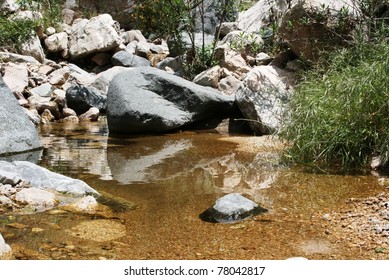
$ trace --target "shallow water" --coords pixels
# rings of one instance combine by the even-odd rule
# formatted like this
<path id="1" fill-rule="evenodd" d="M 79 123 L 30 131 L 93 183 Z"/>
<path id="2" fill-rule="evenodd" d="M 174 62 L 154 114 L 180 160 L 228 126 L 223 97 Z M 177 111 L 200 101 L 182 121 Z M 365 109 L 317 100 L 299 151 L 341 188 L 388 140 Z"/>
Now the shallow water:
<path id="1" fill-rule="evenodd" d="M 0 217 L 0 231 L 17 254 L 17 258 L 34 259 L 283 259 L 299 256 L 315 259 L 357 259 L 366 257 L 356 249 L 344 248 L 344 244 L 335 243 L 325 230 L 320 215 L 341 209 L 349 199 L 374 195 L 383 190 L 374 176 L 347 176 L 298 172 L 278 165 L 275 154 L 263 151 L 258 154 L 239 152 L 237 144 L 220 139 L 228 136 L 205 132 L 188 132 L 162 135 L 113 138 L 109 136 L 105 118 L 96 123 L 55 124 L 41 128 L 41 137 L 45 147 L 39 164 L 54 171 L 83 180 L 98 191 L 135 204 L 136 210 L 111 207 L 114 213 L 109 216 L 89 215 L 55 212 L 21 216 L 8 215 Z M 230 192 L 240 192 L 270 211 L 254 218 L 235 224 L 212 224 L 201 221 L 198 215 L 213 204 L 216 199 Z"/>

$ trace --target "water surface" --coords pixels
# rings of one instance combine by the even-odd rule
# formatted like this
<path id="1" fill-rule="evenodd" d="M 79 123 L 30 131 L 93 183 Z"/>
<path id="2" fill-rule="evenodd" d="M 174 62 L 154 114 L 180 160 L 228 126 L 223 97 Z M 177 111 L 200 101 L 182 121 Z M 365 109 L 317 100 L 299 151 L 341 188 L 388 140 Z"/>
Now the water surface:
<path id="1" fill-rule="evenodd" d="M 189 132 L 161 135 L 122 137 L 109 137 L 104 117 L 97 123 L 83 122 L 79 124 L 55 124 L 41 128 L 41 137 L 45 147 L 39 164 L 54 171 L 83 180 L 98 191 L 133 203 L 137 206 L 135 210 L 113 209 L 113 215 L 108 217 L 63 213 L 42 213 L 24 216 L 1 216 L 0 229 L 7 241 L 17 252 L 17 258 L 36 259 L 254 259 L 283 259 L 299 256 L 315 259 L 349 259 L 368 258 L 356 249 L 346 248 L 329 235 L 321 215 L 342 208 L 351 197 L 367 197 L 383 190 L 374 176 L 347 176 L 298 172 L 278 165 L 275 153 L 262 151 L 258 154 L 238 151 L 238 145 L 221 139 L 229 136 L 206 132 Z M 213 204 L 216 199 L 231 192 L 240 192 L 270 211 L 265 214 L 236 224 L 212 224 L 201 221 L 198 215 Z M 22 224 L 24 228 L 14 228 L 8 224 Z M 114 230 L 118 235 L 111 235 Z"/>

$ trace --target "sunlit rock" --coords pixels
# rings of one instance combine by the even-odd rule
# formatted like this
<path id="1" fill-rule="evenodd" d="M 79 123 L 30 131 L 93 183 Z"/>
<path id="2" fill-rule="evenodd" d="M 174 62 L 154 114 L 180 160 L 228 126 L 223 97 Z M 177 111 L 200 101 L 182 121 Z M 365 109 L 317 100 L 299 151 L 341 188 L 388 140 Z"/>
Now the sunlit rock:
<path id="1" fill-rule="evenodd" d="M 12 162 L 0 161 L 0 170 L 17 173 L 23 181 L 29 182 L 33 187 L 41 189 L 54 190 L 61 192 L 70 194 L 79 195 L 91 194 L 98 195 L 96 191 L 84 182 L 80 180 L 71 178 L 57 173 L 52 172 L 47 169 L 26 161 L 16 161 Z"/>
<path id="2" fill-rule="evenodd" d="M 107 51 L 115 49 L 120 43 L 120 38 L 117 32 L 117 24 L 109 14 L 102 14 L 89 20 L 85 19 L 82 19 L 72 26 L 72 32 L 69 41 L 69 54 L 72 59 L 77 59 L 87 55 L 99 52 Z"/>
<path id="3" fill-rule="evenodd" d="M 219 198 L 216 202 L 212 207 L 200 214 L 200 218 L 205 221 L 215 223 L 230 223 L 239 221 L 268 211 L 268 210 L 261 207 L 259 205 L 237 193 L 232 193 Z"/>
<path id="4" fill-rule="evenodd" d="M 4 239 L 0 232 L 0 260 L 10 260 L 12 257 L 12 252 L 11 247 L 7 244 L 6 244 Z"/>
<path id="5" fill-rule="evenodd" d="M 249 72 L 236 92 L 236 101 L 243 115 L 248 121 L 251 128 L 257 135 L 261 135 L 273 133 L 279 130 L 285 107 L 289 100 L 292 89 L 294 83 L 294 79 L 292 74 L 276 67 L 270 66 L 259 66 L 254 68 Z"/>
<path id="6" fill-rule="evenodd" d="M 0 154 L 8 154 L 28 151 L 41 148 L 41 143 L 39 139 L 37 131 L 35 127 L 18 103 L 13 94 L 5 84 L 0 74 L 0 132 Z"/>
<path id="7" fill-rule="evenodd" d="M 41 189 L 35 188 L 25 188 L 15 194 L 15 200 L 19 203 L 37 207 L 38 208 L 50 208 L 54 207 L 57 203 L 57 201 L 54 193 L 46 191 Z"/>

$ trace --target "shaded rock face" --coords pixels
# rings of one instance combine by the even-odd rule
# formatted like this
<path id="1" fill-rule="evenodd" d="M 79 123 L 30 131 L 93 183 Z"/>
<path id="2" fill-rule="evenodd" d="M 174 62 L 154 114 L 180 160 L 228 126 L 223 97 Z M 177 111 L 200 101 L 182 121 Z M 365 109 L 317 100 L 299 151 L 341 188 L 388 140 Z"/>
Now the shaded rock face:
<path id="1" fill-rule="evenodd" d="M 341 11 L 346 9 L 349 17 L 351 18 L 356 15 L 355 5 L 354 1 L 350 0 L 339 1 L 333 0 L 305 0 L 303 1 L 297 1 L 293 2 L 291 8 L 287 10 L 285 14 L 282 18 L 279 30 L 279 35 L 294 53 L 304 60 L 313 62 L 318 60 L 322 51 L 330 49 L 334 46 L 344 44 L 346 39 L 349 39 L 349 35 L 353 28 L 353 24 L 344 20 L 344 23 L 340 19 Z"/>
<path id="2" fill-rule="evenodd" d="M 105 111 L 106 107 L 106 96 L 102 95 L 98 90 L 93 87 L 89 87 L 74 85 L 67 89 L 66 94 L 66 99 L 68 107 L 72 109 L 79 115 L 86 113 L 90 108 L 95 107 L 101 111 Z"/>
<path id="3" fill-rule="evenodd" d="M 7 154 L 18 153 L 37 149 L 41 149 L 42 145 L 35 127 L 18 103 L 13 94 L 5 84 L 0 74 L 0 132 L 0 155 Z"/>
<path id="4" fill-rule="evenodd" d="M 133 24 L 133 21 L 130 15 L 133 10 L 134 2 L 136 1 L 130 0 L 113 0 L 109 1 L 93 0 L 77 0 L 78 5 L 73 5 L 69 6 L 70 9 L 74 9 L 77 11 L 81 11 L 88 10 L 92 12 L 101 13 L 107 13 L 112 15 L 113 19 L 119 22 L 121 27 L 127 29 L 131 28 Z"/>
<path id="5" fill-rule="evenodd" d="M 237 193 L 232 193 L 219 198 L 213 206 L 202 213 L 198 216 L 204 221 L 214 223 L 231 223 L 239 221 L 268 211 L 267 209 L 261 207 L 254 202 Z"/>
<path id="6" fill-rule="evenodd" d="M 169 74 L 164 71 L 149 67 L 136 68 L 120 73 L 114 77 L 109 87 L 107 99 L 107 119 L 110 132 L 123 133 L 158 132 L 163 132 L 173 130 L 205 120 L 217 117 L 231 115 L 234 109 L 233 107 L 234 101 L 232 97 L 228 97 L 221 95 L 218 91 L 205 87 L 200 86 L 176 76 Z"/>

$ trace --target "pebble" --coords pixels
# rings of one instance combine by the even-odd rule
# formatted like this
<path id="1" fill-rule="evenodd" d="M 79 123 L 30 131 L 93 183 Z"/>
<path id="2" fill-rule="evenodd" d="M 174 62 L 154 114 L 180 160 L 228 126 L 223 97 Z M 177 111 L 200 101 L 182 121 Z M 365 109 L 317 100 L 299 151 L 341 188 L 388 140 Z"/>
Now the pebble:
<path id="1" fill-rule="evenodd" d="M 0 205 L 3 205 L 7 207 L 12 206 L 13 204 L 12 200 L 7 197 L 8 196 L 0 195 Z"/>
<path id="2" fill-rule="evenodd" d="M 31 232 L 32 230 L 32 233 L 38 233 L 44 231 L 44 229 L 40 228 L 32 228 Z"/>
<path id="3" fill-rule="evenodd" d="M 4 185 L 1 185 L 0 188 L 0 194 L 4 195 L 8 197 L 16 193 L 16 188 L 12 187 L 12 185 L 8 184 Z"/>
<path id="4" fill-rule="evenodd" d="M 323 217 L 323 219 L 327 221 L 331 221 L 332 220 L 332 216 L 331 218 L 330 214 L 324 214 Z"/>

